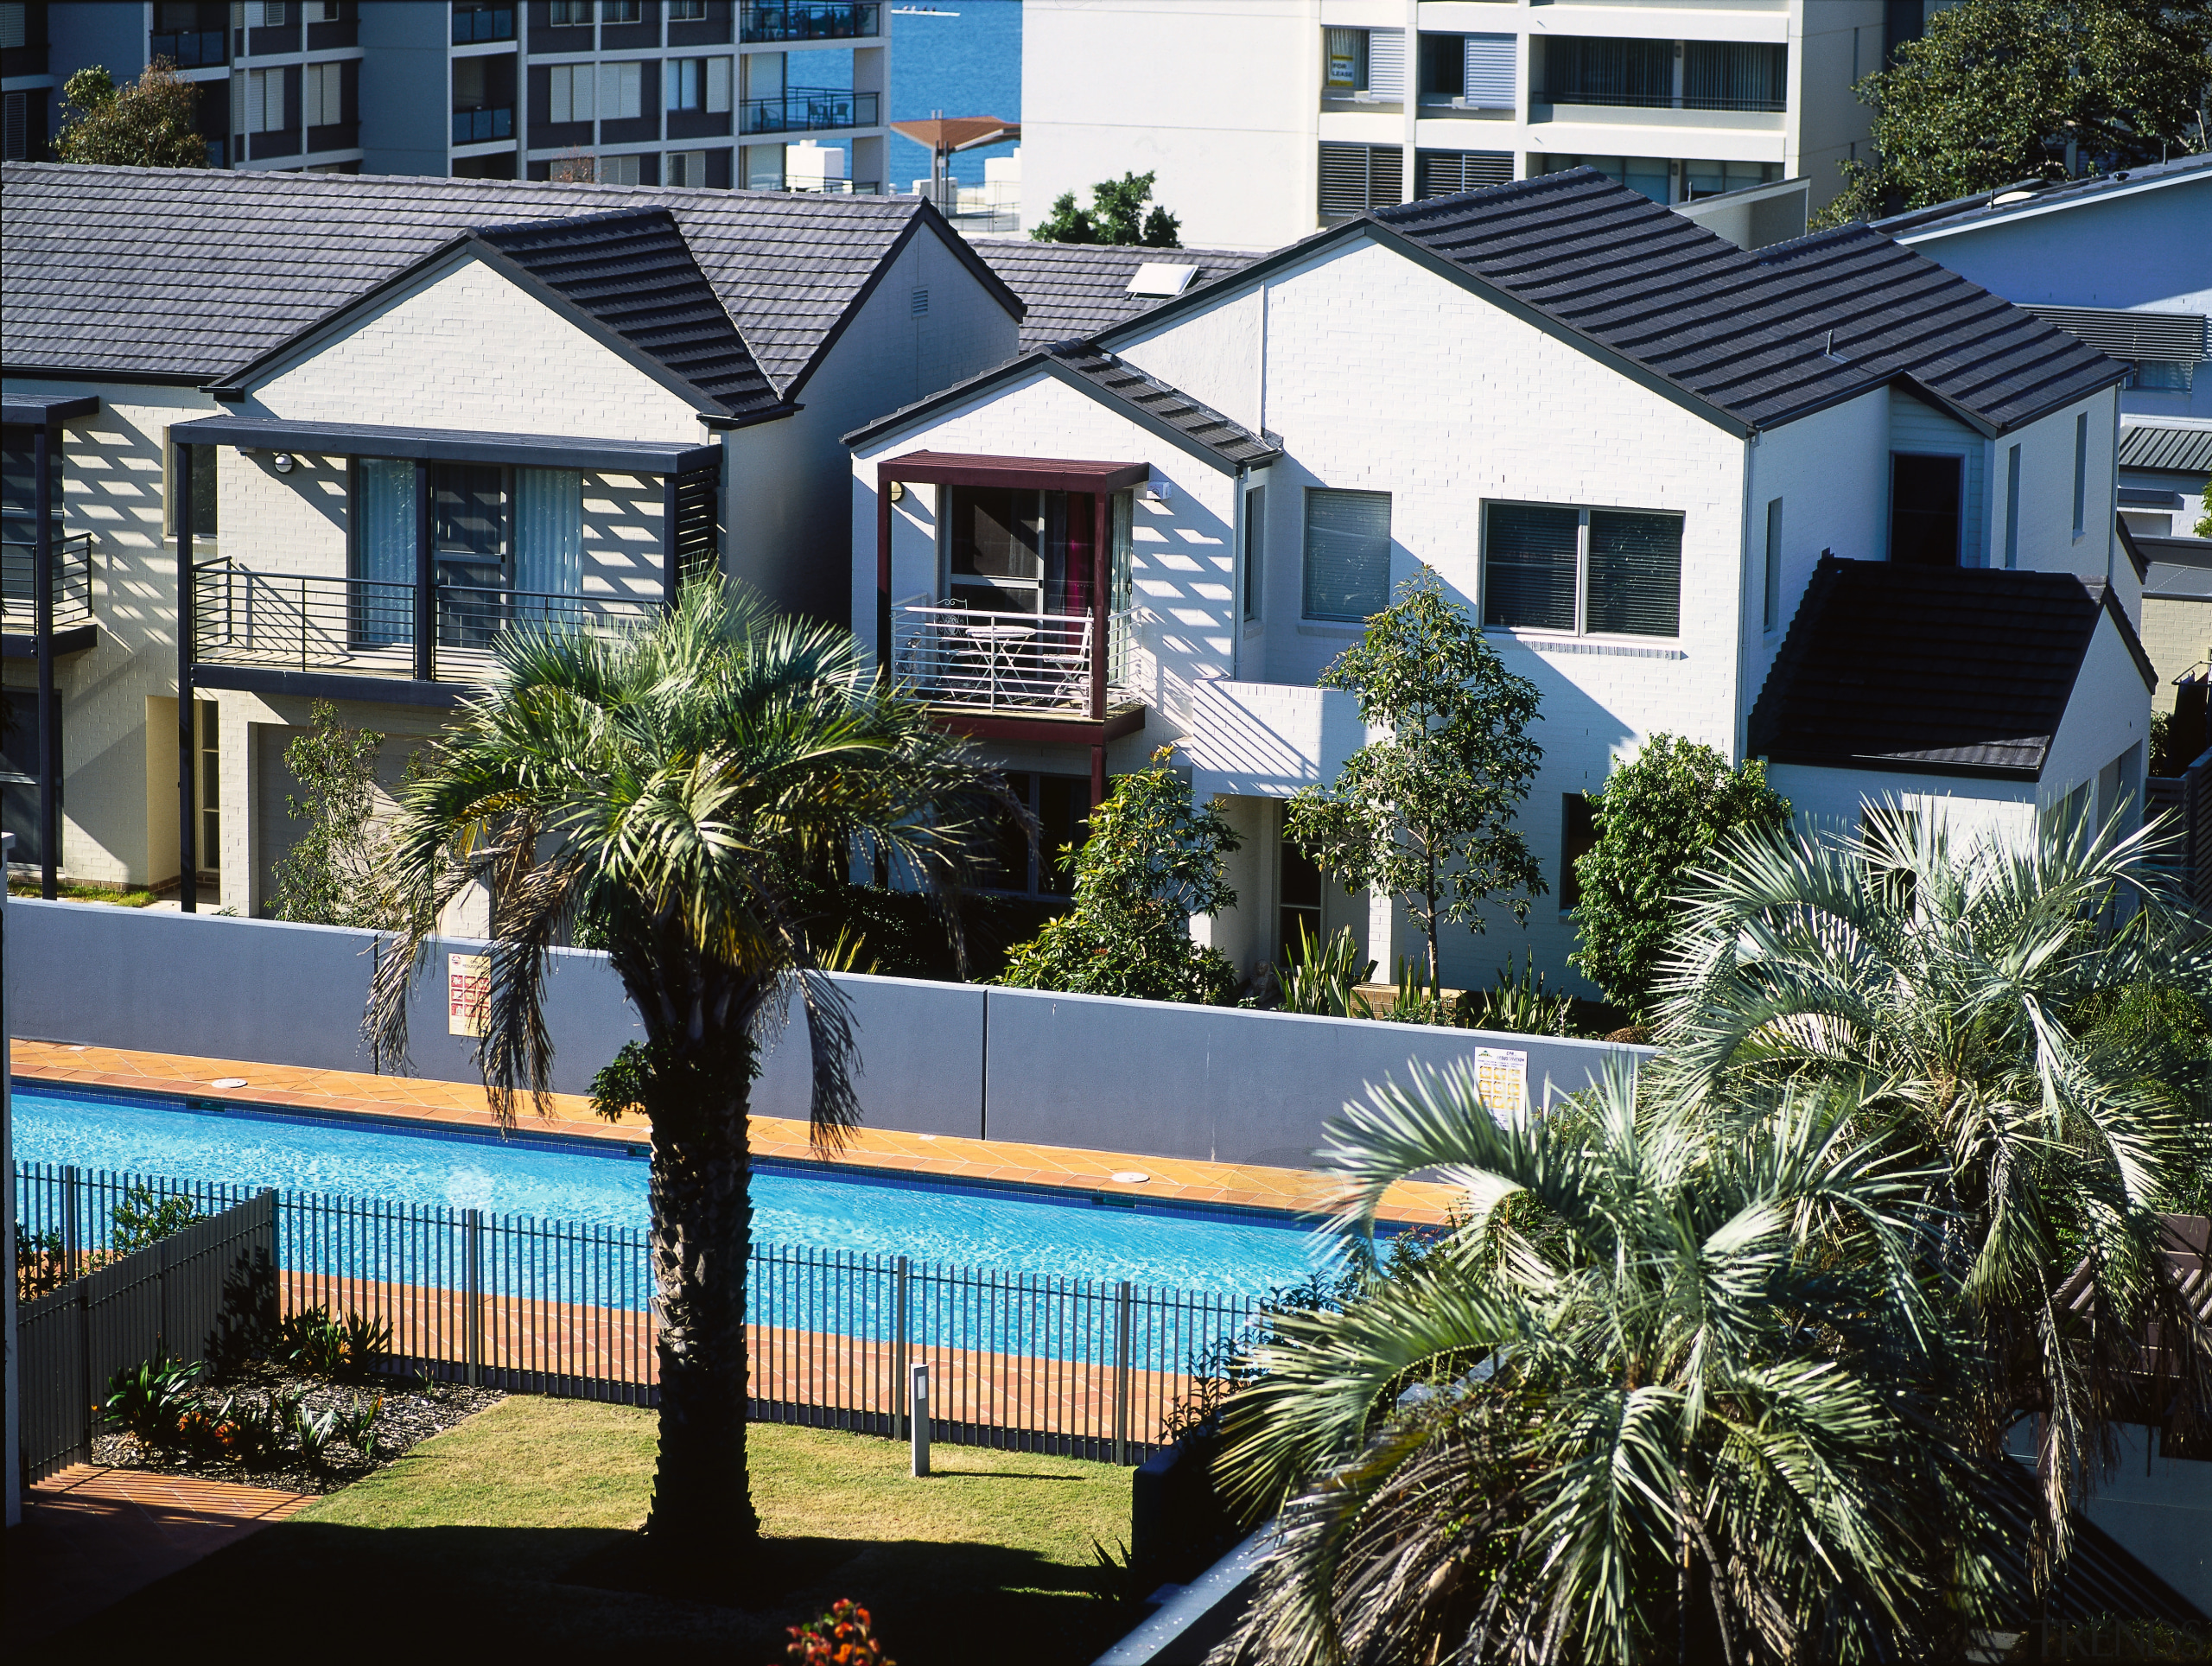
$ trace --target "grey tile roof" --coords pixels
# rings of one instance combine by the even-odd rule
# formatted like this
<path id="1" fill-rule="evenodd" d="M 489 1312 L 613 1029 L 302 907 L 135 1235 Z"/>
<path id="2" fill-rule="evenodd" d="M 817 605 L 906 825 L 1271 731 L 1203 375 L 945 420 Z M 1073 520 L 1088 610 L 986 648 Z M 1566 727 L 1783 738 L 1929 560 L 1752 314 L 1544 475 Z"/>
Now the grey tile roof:
<path id="1" fill-rule="evenodd" d="M 2120 433 L 2118 464 L 2123 468 L 2212 474 L 2212 428 L 2178 428 L 2136 423 L 2123 425 Z"/>
<path id="2" fill-rule="evenodd" d="M 1847 226 L 1748 251 L 1586 169 L 1377 211 L 1349 226 L 1373 221 L 1749 427 L 1768 427 L 1903 378 L 1967 417 L 1999 432 L 2113 385 L 2125 370 L 2072 337 L 1862 225 Z"/>
<path id="3" fill-rule="evenodd" d="M 2147 683 L 2155 680 L 2148 659 L 2106 584 L 2068 574 L 1914 566 L 1821 558 L 1754 707 L 1750 726 L 1751 751 L 1777 762 L 2031 779 L 2038 778 L 2101 614 L 2113 618 Z"/>
<path id="4" fill-rule="evenodd" d="M 984 238 L 973 242 L 976 251 L 1028 306 L 1019 340 L 1022 352 L 1095 333 L 1139 316 L 1161 304 L 1163 297 L 1129 296 L 1126 288 L 1140 265 L 1150 263 L 1195 266 L 1192 286 L 1239 271 L 1261 257 L 1249 251 L 1073 245 Z"/>
<path id="5" fill-rule="evenodd" d="M 2101 175 L 2057 182 L 2028 179 L 1986 191 L 1873 221 L 1874 230 L 1904 239 L 1940 229 L 1948 230 L 1980 221 L 2005 219 L 2016 214 L 2080 205 L 2201 175 L 2212 181 L 2212 155 L 2195 155 Z M 1999 198 L 2018 198 L 1999 204 Z"/>
<path id="6" fill-rule="evenodd" d="M 905 236 L 935 213 L 917 198 L 810 195 L 440 178 L 152 169 L 10 162 L 0 175 L 0 361 L 16 372 L 43 367 L 216 381 L 237 370 L 463 233 L 550 219 L 655 207 L 668 213 L 770 384 L 786 397 L 800 384 Z M 962 238 L 945 231 L 945 242 L 1015 314 L 1020 303 Z"/>

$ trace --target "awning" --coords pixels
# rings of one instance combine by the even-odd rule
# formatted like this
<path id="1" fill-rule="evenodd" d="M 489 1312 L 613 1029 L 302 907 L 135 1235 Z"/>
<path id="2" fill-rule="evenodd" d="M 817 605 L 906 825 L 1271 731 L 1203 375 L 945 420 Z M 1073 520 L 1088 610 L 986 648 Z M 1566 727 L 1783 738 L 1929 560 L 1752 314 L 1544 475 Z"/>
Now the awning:
<path id="1" fill-rule="evenodd" d="M 1152 474 L 1149 463 L 1025 457 L 921 451 L 887 460 L 876 465 L 879 483 L 900 482 L 1004 486 L 1090 493 L 1109 493 L 1143 484 Z"/>
<path id="2" fill-rule="evenodd" d="M 1020 142 L 1020 124 L 993 117 L 975 117 L 910 120 L 888 124 L 893 130 L 940 154 L 950 154 L 1005 142 Z"/>
<path id="3" fill-rule="evenodd" d="M 278 418 L 219 416 L 175 424 L 170 434 L 183 442 L 226 445 L 248 449 L 294 451 L 314 455 L 493 463 L 664 475 L 720 467 L 720 447 L 707 444 L 308 422 Z"/>
<path id="4" fill-rule="evenodd" d="M 7 425 L 41 426 L 60 423 L 98 412 L 100 402 L 97 396 L 84 395 L 42 398 L 9 393 L 0 399 L 0 421 Z"/>

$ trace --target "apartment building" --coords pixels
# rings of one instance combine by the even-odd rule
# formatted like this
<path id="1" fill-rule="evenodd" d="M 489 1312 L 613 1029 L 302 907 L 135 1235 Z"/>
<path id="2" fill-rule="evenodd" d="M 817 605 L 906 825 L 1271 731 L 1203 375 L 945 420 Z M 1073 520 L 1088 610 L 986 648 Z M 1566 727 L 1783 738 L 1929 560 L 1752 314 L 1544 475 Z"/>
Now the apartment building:
<path id="1" fill-rule="evenodd" d="M 199 114 L 212 165 L 226 169 L 598 181 L 615 184 L 873 192 L 884 189 L 889 36 L 879 0 L 157 0 L 152 4 L 61 3 L 0 6 L 0 30 L 22 35 L 25 74 L 35 50 L 41 81 L 8 79 L 8 159 L 42 160 L 56 120 L 55 91 L 76 68 L 97 63 L 124 80 L 159 57 L 203 88 Z"/>
<path id="2" fill-rule="evenodd" d="M 1004 766 L 1058 843 L 1121 773 L 1165 742 L 1244 839 L 1229 873 L 1239 902 L 1202 929 L 1248 973 L 1294 946 L 1299 929 L 1350 929 L 1385 970 L 1415 947 L 1399 909 L 1329 883 L 1283 835 L 1283 803 L 1302 786 L 1329 780 L 1367 736 L 1352 698 L 1317 681 L 1404 580 L 1427 567 L 1472 614 L 1502 661 L 1539 688 L 1541 768 L 1517 818 L 1548 883 L 1523 929 L 1501 912 L 1486 935 L 1446 934 L 1446 981 L 1484 985 L 1510 947 L 1572 982 L 1573 859 L 1591 836 L 1586 795 L 1654 732 L 1680 733 L 1735 759 L 1762 757 L 1802 817 L 1836 823 L 1891 795 L 1963 827 L 2028 828 L 2037 815 L 2139 801 L 2152 677 L 2140 639 L 2143 575 L 2117 536 L 2112 499 L 2120 366 L 2063 331 L 1860 226 L 1750 252 L 1587 169 L 1358 215 L 1078 340 L 1053 342 L 852 433 L 854 629 Z M 1012 859 L 1001 882 L 1014 893 L 1049 893 L 1050 868 Z"/>
<path id="3" fill-rule="evenodd" d="M 1866 149 L 1869 115 L 1851 88 L 1924 23 L 1925 0 L 1242 0 L 1235 6 L 1193 6 L 1179 0 L 1028 0 L 1025 9 L 1023 224 L 1036 224 L 1059 194 L 1128 171 L 1156 173 L 1155 197 L 1180 216 L 1186 239 L 1264 250 L 1371 209 L 1583 166 L 1669 206 L 1802 176 L 1816 211 L 1842 187 L 1838 165 Z"/>

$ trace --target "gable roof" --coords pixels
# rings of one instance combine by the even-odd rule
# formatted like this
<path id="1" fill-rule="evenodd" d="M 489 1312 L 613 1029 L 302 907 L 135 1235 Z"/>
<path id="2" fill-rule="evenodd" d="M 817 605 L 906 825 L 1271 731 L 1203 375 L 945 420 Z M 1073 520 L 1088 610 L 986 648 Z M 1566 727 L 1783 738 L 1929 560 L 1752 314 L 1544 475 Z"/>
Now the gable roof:
<path id="1" fill-rule="evenodd" d="M 329 175 L 7 162 L 0 184 L 0 359 L 9 372 L 201 384 L 220 381 L 466 234 L 619 211 L 664 211 L 771 389 L 792 399 L 910 238 L 933 233 L 1017 319 L 1023 306 L 997 276 L 922 199 L 718 191 L 384 175 Z"/>
<path id="2" fill-rule="evenodd" d="M 1254 252 L 1201 249 L 1155 249 L 1135 246 L 1077 245 L 984 238 L 975 242 L 975 250 L 1027 306 L 1018 344 L 1024 352 L 1101 331 L 1144 315 L 1162 304 L 1163 296 L 1129 295 L 1127 287 L 1140 266 L 1149 264 L 1194 266 L 1193 286 L 1240 271 L 1261 257 Z"/>
<path id="3" fill-rule="evenodd" d="M 2126 370 L 2068 334 L 1863 226 L 1851 226 L 1749 251 L 1585 168 L 1374 212 L 1305 239 L 1102 335 L 1108 348 L 1172 315 L 1217 300 L 1225 288 L 1306 262 L 1335 245 L 1365 238 L 1396 249 L 1688 408 L 1742 433 L 1774 426 L 1897 382 L 1986 433 L 1999 433 L 2113 385 Z"/>
<path id="4" fill-rule="evenodd" d="M 854 448 L 890 435 L 938 410 L 967 402 L 988 391 L 1041 372 L 1084 393 L 1214 467 L 1228 472 L 1270 462 L 1281 455 L 1279 447 L 1166 383 L 1128 365 L 1089 341 L 1075 340 L 1026 353 L 843 435 L 844 444 Z"/>
<path id="5" fill-rule="evenodd" d="M 2212 155 L 2199 154 L 2080 179 L 2057 181 L 2028 179 L 1873 221 L 1874 230 L 1907 242 L 1946 235 L 1990 222 L 2020 219 L 2095 204 L 2118 197 L 2183 185 L 2212 186 Z"/>
<path id="6" fill-rule="evenodd" d="M 2108 585 L 2061 573 L 1910 566 L 1822 556 L 1753 708 L 1749 750 L 1774 762 L 2031 780 L 2038 779 L 2101 619 L 2113 619 L 2149 687 L 2156 674 Z"/>

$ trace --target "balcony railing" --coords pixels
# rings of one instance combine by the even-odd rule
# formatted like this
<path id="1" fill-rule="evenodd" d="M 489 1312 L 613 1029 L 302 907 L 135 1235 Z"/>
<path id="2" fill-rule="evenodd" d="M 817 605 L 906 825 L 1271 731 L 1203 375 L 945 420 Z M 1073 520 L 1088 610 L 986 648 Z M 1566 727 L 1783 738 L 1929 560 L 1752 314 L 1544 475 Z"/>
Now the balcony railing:
<path id="1" fill-rule="evenodd" d="M 878 125 L 879 93 L 873 92 L 792 88 L 780 97 L 748 99 L 741 104 L 741 131 L 747 135 L 858 128 Z"/>
<path id="2" fill-rule="evenodd" d="M 464 8 L 456 5 L 452 15 L 451 43 L 463 45 L 513 40 L 515 36 L 514 8 L 508 6 L 479 6 Z"/>
<path id="3" fill-rule="evenodd" d="M 513 112 L 512 105 L 494 108 L 452 111 L 452 143 L 463 144 L 512 138 L 513 132 Z"/>
<path id="4" fill-rule="evenodd" d="M 54 588 L 52 628 L 58 633 L 93 623 L 91 534 L 57 536 L 52 544 Z M 36 630 L 35 607 L 35 545 L 28 538 L 10 536 L 0 540 L 0 629 L 12 635 L 33 635 Z"/>
<path id="5" fill-rule="evenodd" d="M 1091 712 L 1092 616 L 986 611 L 938 603 L 918 596 L 894 608 L 893 675 L 932 704 L 1011 713 L 1036 712 L 1071 715 L 1103 715 Z M 1127 612 L 1109 616 L 1108 704 L 1130 702 L 1131 617 Z"/>
<path id="6" fill-rule="evenodd" d="M 770 0 L 766 3 L 744 5 L 741 22 L 742 41 L 747 44 L 835 39 L 873 38 L 880 34 L 881 6 L 872 0 Z"/>
<path id="7" fill-rule="evenodd" d="M 228 30 L 218 29 L 200 31 L 154 32 L 149 36 L 149 59 L 165 58 L 180 69 L 219 66 L 228 62 Z"/>
<path id="8" fill-rule="evenodd" d="M 416 588 L 412 583 L 256 571 L 222 558 L 194 569 L 194 658 L 200 663 L 403 678 L 416 676 Z M 532 626 L 559 626 L 610 634 L 637 628 L 658 614 L 658 601 L 610 595 L 564 595 L 442 584 L 436 587 L 435 673 L 440 680 L 480 682 L 490 671 L 493 648 L 504 632 Z"/>

